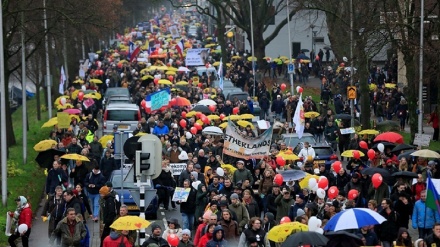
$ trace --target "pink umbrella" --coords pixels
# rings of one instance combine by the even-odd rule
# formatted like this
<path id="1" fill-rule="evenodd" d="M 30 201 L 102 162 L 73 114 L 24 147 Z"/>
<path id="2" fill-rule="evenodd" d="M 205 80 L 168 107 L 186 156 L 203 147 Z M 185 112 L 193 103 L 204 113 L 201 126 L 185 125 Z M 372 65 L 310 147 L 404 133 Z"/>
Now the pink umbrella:
<path id="1" fill-rule="evenodd" d="M 74 109 L 70 108 L 72 109 L 67 109 L 62 112 L 66 112 L 70 114 L 80 114 L 81 112 L 82 111 L 78 109 Z"/>

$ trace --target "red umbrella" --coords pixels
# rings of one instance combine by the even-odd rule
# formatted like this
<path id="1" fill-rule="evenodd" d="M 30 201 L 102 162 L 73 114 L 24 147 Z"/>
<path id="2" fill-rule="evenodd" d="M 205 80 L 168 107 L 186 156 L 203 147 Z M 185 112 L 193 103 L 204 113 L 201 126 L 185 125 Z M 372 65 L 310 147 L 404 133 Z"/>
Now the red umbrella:
<path id="1" fill-rule="evenodd" d="M 399 134 L 394 132 L 384 132 L 386 133 L 379 134 L 374 140 L 374 142 L 382 141 L 386 141 L 388 142 L 401 144 L 405 142 L 404 141 L 402 135 Z"/>
<path id="2" fill-rule="evenodd" d="M 66 112 L 70 114 L 80 114 L 81 112 L 81 110 L 77 109 L 76 109 L 70 108 L 72 109 L 67 109 L 62 112 Z"/>
<path id="3" fill-rule="evenodd" d="M 172 101 L 172 105 L 175 106 L 190 106 L 191 104 L 191 103 L 188 99 L 181 97 L 177 97 L 171 100 Z"/>

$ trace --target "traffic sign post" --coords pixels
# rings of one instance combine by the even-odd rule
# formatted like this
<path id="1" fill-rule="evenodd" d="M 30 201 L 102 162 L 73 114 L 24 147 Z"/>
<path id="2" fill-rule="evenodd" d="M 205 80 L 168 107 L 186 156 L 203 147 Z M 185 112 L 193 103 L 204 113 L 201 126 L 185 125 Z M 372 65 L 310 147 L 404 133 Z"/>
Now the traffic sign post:
<path id="1" fill-rule="evenodd" d="M 295 68 L 294 64 L 290 63 L 288 65 L 288 72 L 289 74 L 293 74 L 295 69 Z"/>
<path id="2" fill-rule="evenodd" d="M 355 86 L 348 86 L 347 89 L 347 95 L 348 99 L 353 100 L 357 98 L 357 91 Z"/>

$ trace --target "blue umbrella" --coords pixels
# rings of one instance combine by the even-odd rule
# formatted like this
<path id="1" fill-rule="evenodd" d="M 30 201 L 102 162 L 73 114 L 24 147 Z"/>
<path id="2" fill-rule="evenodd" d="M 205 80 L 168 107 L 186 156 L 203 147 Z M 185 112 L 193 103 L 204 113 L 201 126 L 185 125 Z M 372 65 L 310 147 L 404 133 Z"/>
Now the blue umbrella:
<path id="1" fill-rule="evenodd" d="M 283 180 L 284 182 L 295 181 L 303 178 L 307 175 L 306 174 L 304 171 L 300 170 L 287 170 L 281 173 L 281 175 L 283 176 Z"/>
<path id="2" fill-rule="evenodd" d="M 353 208 L 351 209 L 345 210 L 337 214 L 331 218 L 325 226 L 323 230 L 330 231 L 335 231 L 351 229 L 358 229 L 364 226 L 381 224 L 383 222 L 387 220 L 378 213 L 370 209 L 364 208 Z"/>

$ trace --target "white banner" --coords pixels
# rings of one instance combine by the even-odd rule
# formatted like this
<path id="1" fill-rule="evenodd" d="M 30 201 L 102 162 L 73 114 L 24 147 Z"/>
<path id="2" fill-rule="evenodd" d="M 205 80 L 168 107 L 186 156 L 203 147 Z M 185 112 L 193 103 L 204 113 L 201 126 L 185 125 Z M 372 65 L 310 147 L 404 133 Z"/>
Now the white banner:
<path id="1" fill-rule="evenodd" d="M 229 121 L 226 128 L 226 132 L 224 144 L 223 153 L 231 156 L 243 159 L 252 159 L 250 158 L 260 159 L 269 154 L 272 136 L 273 130 L 272 126 L 259 136 L 254 138 L 244 135 L 233 122 Z"/>
<path id="2" fill-rule="evenodd" d="M 186 169 L 187 165 L 186 163 L 170 163 L 170 165 L 172 172 L 173 176 L 179 176 L 181 173 L 182 172 Z"/>
<path id="3" fill-rule="evenodd" d="M 185 65 L 188 66 L 196 66 L 205 65 L 209 56 L 209 53 L 210 49 L 208 48 L 201 48 L 199 49 L 188 49 L 186 55 Z"/>

